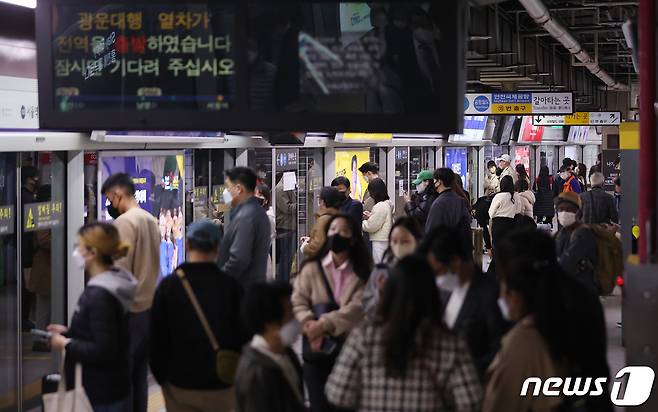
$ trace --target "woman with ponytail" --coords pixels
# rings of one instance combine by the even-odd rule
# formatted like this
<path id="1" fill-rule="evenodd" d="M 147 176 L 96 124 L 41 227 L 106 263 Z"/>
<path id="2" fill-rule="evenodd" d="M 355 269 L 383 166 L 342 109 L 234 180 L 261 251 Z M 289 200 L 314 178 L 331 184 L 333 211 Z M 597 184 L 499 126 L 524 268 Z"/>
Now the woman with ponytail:
<path id="1" fill-rule="evenodd" d="M 78 268 L 85 271 L 89 279 L 87 286 L 80 297 L 69 328 L 63 325 L 48 325 L 48 331 L 52 333 L 51 344 L 53 350 L 65 350 L 65 368 L 67 385 L 73 389 L 75 364 L 82 364 L 83 386 L 95 411 L 112 412 L 129 411 L 131 407 L 130 388 L 131 377 L 130 370 L 128 312 L 134 298 L 137 282 L 133 275 L 114 266 L 114 261 L 127 255 L 129 247 L 121 242 L 118 231 L 113 225 L 105 223 L 91 223 L 82 227 L 77 233 L 77 245 L 73 252 L 73 260 Z"/>

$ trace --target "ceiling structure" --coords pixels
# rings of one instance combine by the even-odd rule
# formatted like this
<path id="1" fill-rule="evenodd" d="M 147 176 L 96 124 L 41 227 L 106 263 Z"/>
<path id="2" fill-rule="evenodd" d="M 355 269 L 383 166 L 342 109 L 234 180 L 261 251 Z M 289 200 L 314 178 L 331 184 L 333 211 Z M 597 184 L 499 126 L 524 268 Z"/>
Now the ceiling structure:
<path id="1" fill-rule="evenodd" d="M 621 27 L 627 20 L 636 18 L 639 1 L 585 0 L 540 0 L 550 12 L 550 17 L 566 30 L 589 57 L 587 67 L 595 66 L 598 77 L 593 74 L 555 38 L 532 18 L 522 3 L 515 0 L 473 0 L 469 12 L 469 43 L 467 57 L 468 79 L 467 89 L 471 91 L 507 91 L 518 90 L 541 91 L 574 91 L 579 108 L 599 109 L 607 107 L 606 92 L 614 84 L 617 89 L 628 90 L 638 79 L 633 66 L 631 51 L 628 47 Z M 609 86 L 604 82 L 602 78 L 608 80 Z"/>

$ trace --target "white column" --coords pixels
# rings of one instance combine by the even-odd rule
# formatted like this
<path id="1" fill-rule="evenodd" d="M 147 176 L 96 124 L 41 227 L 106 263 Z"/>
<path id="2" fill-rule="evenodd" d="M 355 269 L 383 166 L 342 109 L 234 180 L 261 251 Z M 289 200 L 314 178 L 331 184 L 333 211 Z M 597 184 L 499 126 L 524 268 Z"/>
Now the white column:
<path id="1" fill-rule="evenodd" d="M 84 225 L 84 151 L 69 151 L 67 161 L 67 194 L 66 200 L 67 222 L 67 252 L 66 257 L 71 256 L 75 246 L 76 237 L 75 235 L 80 227 Z M 67 306 L 66 311 L 68 320 L 70 322 L 78 300 L 84 289 L 84 271 L 76 267 L 73 259 L 67 259 Z M 99 180 L 98 184 L 103 184 Z"/>

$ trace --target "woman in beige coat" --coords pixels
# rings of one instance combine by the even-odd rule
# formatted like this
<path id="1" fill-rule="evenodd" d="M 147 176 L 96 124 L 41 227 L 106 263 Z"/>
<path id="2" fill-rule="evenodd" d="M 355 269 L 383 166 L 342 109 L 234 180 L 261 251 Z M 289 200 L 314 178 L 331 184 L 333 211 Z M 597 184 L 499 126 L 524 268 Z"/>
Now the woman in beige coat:
<path id="1" fill-rule="evenodd" d="M 305 341 L 304 377 L 308 390 L 312 411 L 332 411 L 333 409 L 327 402 L 324 392 L 324 387 L 333 367 L 339 349 L 334 351 L 328 350 L 329 343 L 341 343 L 348 333 L 364 319 L 362 297 L 372 266 L 369 252 L 362 238 L 360 229 L 354 220 L 343 214 L 336 214 L 328 223 L 325 243 L 316 257 L 305 262 L 295 282 L 292 299 L 294 315 L 303 326 Z M 334 310 L 324 311 L 318 310 L 321 305 L 327 306 L 334 300 L 338 307 Z M 310 360 L 319 357 L 324 359 Z"/>

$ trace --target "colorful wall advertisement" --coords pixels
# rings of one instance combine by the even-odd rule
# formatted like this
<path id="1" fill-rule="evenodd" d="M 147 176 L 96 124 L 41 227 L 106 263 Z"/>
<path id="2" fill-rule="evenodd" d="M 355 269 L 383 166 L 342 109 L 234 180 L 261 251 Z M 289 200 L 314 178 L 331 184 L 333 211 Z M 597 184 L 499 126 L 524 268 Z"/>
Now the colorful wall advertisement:
<path id="1" fill-rule="evenodd" d="M 528 143 L 537 143 L 542 141 L 544 130 L 544 126 L 534 126 L 532 121 L 532 117 L 528 116 L 524 116 L 518 140 L 519 142 Z"/>
<path id="2" fill-rule="evenodd" d="M 523 164 L 529 176 L 532 176 L 530 165 L 530 146 L 516 146 L 514 149 L 514 165 Z"/>
<path id="3" fill-rule="evenodd" d="M 368 149 L 349 149 L 345 150 L 336 150 L 335 155 L 335 177 L 344 176 L 350 180 L 351 186 L 351 197 L 362 202 L 368 184 L 363 178 L 362 174 L 358 170 L 359 167 L 370 160 L 370 153 Z"/>
<path id="4" fill-rule="evenodd" d="M 467 148 L 451 148 L 447 147 L 449 148 L 445 148 L 445 165 L 453 170 L 453 172 L 461 177 L 463 184 L 464 190 L 467 190 L 468 180 L 468 161 Z"/>
<path id="5" fill-rule="evenodd" d="M 185 260 L 184 239 L 185 218 L 184 213 L 184 153 L 171 152 L 171 153 L 153 155 L 149 154 L 130 156 L 100 154 L 100 175 L 99 182 L 103 182 L 111 175 L 117 173 L 126 173 L 131 176 L 135 185 L 135 198 L 140 207 L 149 212 L 158 219 L 161 237 L 160 254 L 160 266 L 159 275 L 160 279 L 171 274 L 176 267 Z M 99 207 L 99 214 L 100 220 L 113 220 L 107 212 L 108 200 L 103 194 L 99 193 L 100 202 Z"/>

